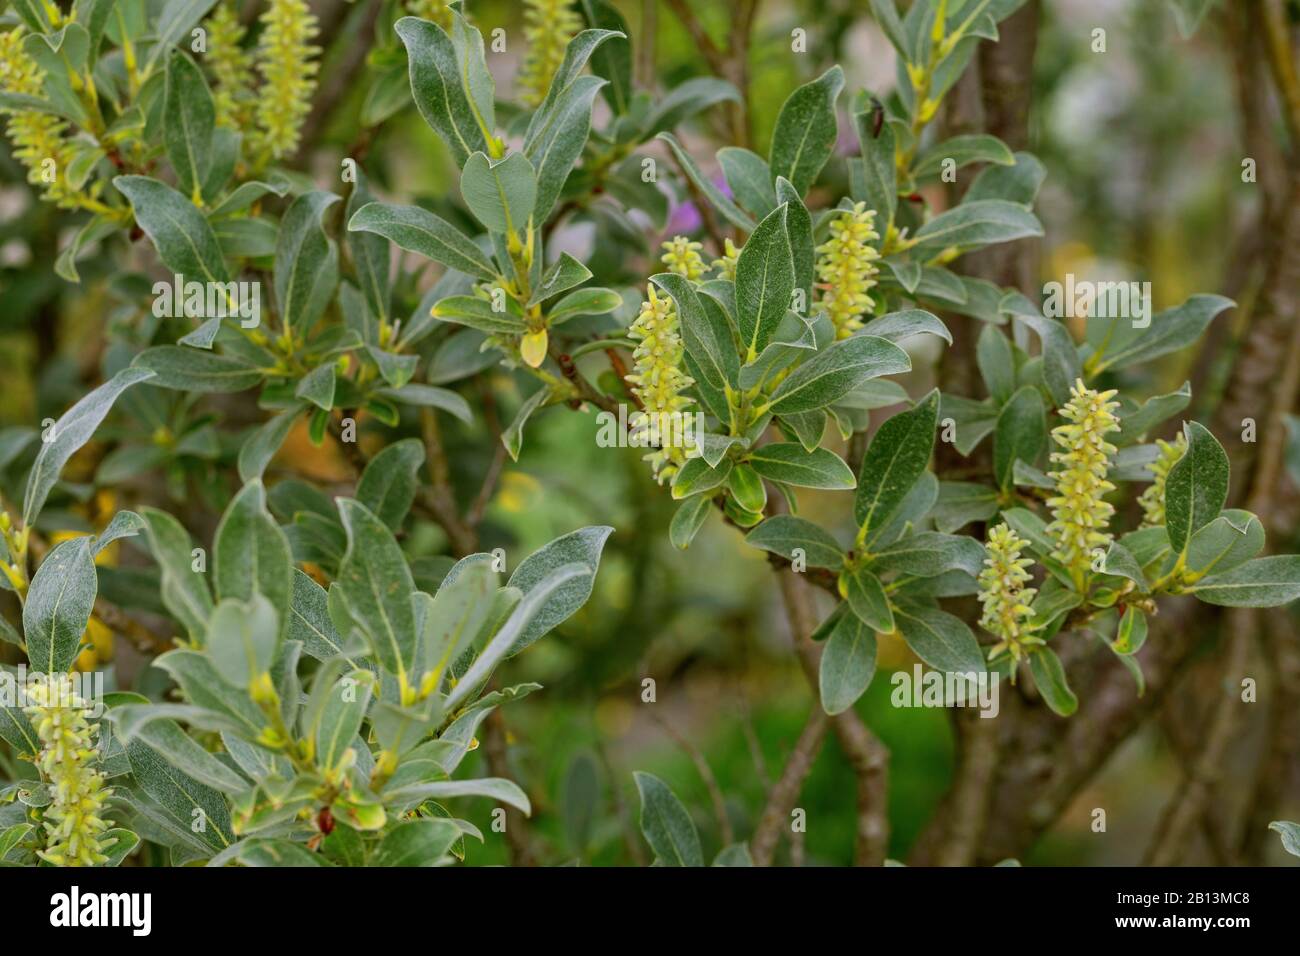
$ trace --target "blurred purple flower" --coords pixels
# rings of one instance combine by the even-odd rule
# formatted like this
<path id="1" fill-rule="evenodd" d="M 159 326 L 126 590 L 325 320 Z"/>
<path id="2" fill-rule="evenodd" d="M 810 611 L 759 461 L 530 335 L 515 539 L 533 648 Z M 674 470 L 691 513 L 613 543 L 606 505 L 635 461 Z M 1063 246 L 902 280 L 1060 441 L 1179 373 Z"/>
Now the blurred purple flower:
<path id="1" fill-rule="evenodd" d="M 692 235 L 702 228 L 703 222 L 699 209 L 693 201 L 686 201 L 671 208 L 664 234 L 665 238 L 677 235 Z M 719 173 L 713 177 L 713 183 L 719 190 L 723 194 L 729 198 L 734 198 L 733 194 L 724 177 Z"/>

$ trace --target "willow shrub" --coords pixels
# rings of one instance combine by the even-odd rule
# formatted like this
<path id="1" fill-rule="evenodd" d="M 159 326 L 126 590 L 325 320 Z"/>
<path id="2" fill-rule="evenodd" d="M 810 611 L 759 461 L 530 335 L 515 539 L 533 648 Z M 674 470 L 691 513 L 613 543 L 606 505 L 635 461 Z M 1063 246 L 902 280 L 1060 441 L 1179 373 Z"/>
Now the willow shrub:
<path id="1" fill-rule="evenodd" d="M 1300 558 L 1264 556 L 1261 522 L 1226 503 L 1228 456 L 1204 426 L 1188 421 L 1177 443 L 1149 443 L 1145 436 L 1189 404 L 1189 388 L 1143 400 L 1106 388 L 1114 373 L 1189 345 L 1230 302 L 1202 294 L 1165 313 L 1089 319 L 1083 343 L 1023 295 L 948 269 L 965 252 L 1042 233 L 1032 209 L 1044 168 L 987 134 L 938 140 L 928 129 L 946 93 L 1015 2 L 871 4 L 899 59 L 897 91 L 884 100 L 845 87 L 839 66 L 793 91 L 780 110 L 767 157 L 730 145 L 716 154 L 726 189 L 672 132 L 696 114 L 739 96 L 725 81 L 698 77 L 657 96 L 633 86 L 628 28 L 607 2 L 530 3 L 520 105 L 499 100 L 483 37 L 459 5 L 414 4 L 425 20 L 387 3 L 362 121 L 378 127 L 412 102 L 459 166 L 464 212 L 455 223 L 423 207 L 376 201 L 357 162 L 345 159 L 338 193 L 289 170 L 318 73 L 317 25 L 301 0 L 271 0 L 253 38 L 228 6 L 175 0 L 156 6 L 86 0 L 65 14 L 51 3 L 18 3 L 0 49 L 6 129 L 42 198 L 88 216 L 52 267 L 70 283 L 86 250 L 123 258 L 103 382 L 32 439 L 24 497 L 3 519 L 4 582 L 22 619 L 0 620 L 0 634 L 25 652 L 31 692 L 0 709 L 14 779 L 0 793 L 0 860 L 115 865 L 144 840 L 168 851 L 171 862 L 432 864 L 467 853 L 457 803 L 477 796 L 529 810 L 515 782 L 457 775 L 485 715 L 538 686 L 493 686 L 496 668 L 569 617 L 588 598 L 609 528 L 579 528 L 507 570 L 499 553 L 411 562 L 402 546 L 426 463 L 425 443 L 401 436 L 416 413 L 478 422 L 480 414 L 453 385 L 499 363 L 535 385 L 501 439 L 516 458 L 530 422 L 545 411 L 630 408 L 634 436 L 672 417 L 692 426 L 649 450 L 648 465 L 678 505 L 671 540 L 685 549 L 707 520 L 720 520 L 842 600 L 813 636 L 824 641 L 819 697 L 831 714 L 852 707 L 874 676 L 876 633 L 896 632 L 933 669 L 1031 680 L 1061 715 L 1077 706 L 1052 643 L 1067 632 L 1098 636 L 1133 670 L 1159 596 L 1184 593 L 1221 606 L 1274 606 L 1300 595 Z M 130 403 L 129 419 L 167 423 L 152 434 L 121 428 L 109 477 L 154 472 L 171 493 L 168 506 L 119 511 L 96 533 L 49 538 L 45 504 L 79 493 L 60 473 L 118 403 Z M 547 246 L 551 227 L 577 210 L 591 214 L 601 242 L 641 244 L 642 222 L 665 223 L 668 186 L 693 193 L 731 232 L 710 262 L 689 236 L 665 242 L 664 270 L 632 289 Z M 111 691 L 96 708 L 73 667 L 96 649 L 97 603 L 157 610 L 171 620 L 174 645 L 154 660 L 167 686 Z M 983 324 L 976 357 L 988 398 L 908 393 L 892 378 L 913 368 L 904 343 L 921 334 L 952 342 L 937 311 Z M 305 420 L 312 441 L 356 444 L 358 420 L 385 440 L 345 495 L 301 477 L 262 483 L 290 430 Z M 703 863 L 691 820 L 661 780 L 639 773 L 644 834 L 661 863 Z M 846 538 L 799 515 L 800 488 L 843 490 Z M 132 538 L 157 566 L 131 591 L 96 558 Z M 242 436 L 213 413 L 209 396 L 253 392 L 264 423 Z M 969 164 L 983 165 L 957 206 L 934 212 L 917 190 Z M 940 481 L 930 467 L 937 440 L 986 467 L 982 480 Z M 852 466 L 822 443 L 866 431 L 871 410 L 899 406 Z M 187 487 L 222 506 L 210 543 L 187 528 Z M 809 209 L 810 191 L 829 163 L 847 163 L 848 196 Z M 1119 528 L 1110 502 L 1144 483 L 1141 527 Z M 943 600 L 977 594 L 986 644 Z M 858 142 L 856 155 L 834 159 L 844 111 Z M 143 233 L 155 257 L 135 272 L 129 250 Z M 426 259 L 442 267 L 436 282 L 419 292 Z M 686 179 L 657 175 L 670 158 Z M 739 845 L 718 862 L 747 862 Z"/>

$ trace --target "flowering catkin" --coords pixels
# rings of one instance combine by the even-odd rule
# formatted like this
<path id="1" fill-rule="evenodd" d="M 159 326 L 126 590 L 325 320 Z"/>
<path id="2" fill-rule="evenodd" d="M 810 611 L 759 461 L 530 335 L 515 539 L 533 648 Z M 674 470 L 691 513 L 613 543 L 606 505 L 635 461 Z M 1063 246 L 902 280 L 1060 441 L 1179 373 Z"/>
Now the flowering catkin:
<path id="1" fill-rule="evenodd" d="M 63 136 L 68 125 L 57 117 L 37 110 L 6 107 L 2 110 L 9 115 L 7 131 L 14 147 L 13 154 L 28 170 L 27 182 L 44 189 L 44 198 L 64 208 L 78 208 L 82 203 L 79 195 L 67 187 L 64 175 L 72 156 L 68 140 Z M 45 75 L 37 63 L 22 47 L 27 32 L 21 27 L 0 34 L 0 89 L 7 93 L 44 98 Z M 96 182 L 86 197 L 91 199 L 99 187 Z"/>
<path id="2" fill-rule="evenodd" d="M 862 316 L 874 308 L 875 303 L 868 293 L 876 284 L 878 252 L 870 243 L 880 238 L 874 229 L 875 212 L 866 208 L 864 203 L 858 202 L 850 209 L 840 212 L 830 223 L 830 238 L 818 248 L 817 274 L 823 291 L 822 306 L 834 325 L 837 339 L 846 338 L 862 327 Z"/>
<path id="3" fill-rule="evenodd" d="M 237 130 L 244 130 L 250 121 L 253 104 L 251 88 L 252 73 L 251 56 L 241 45 L 246 31 L 231 5 L 219 4 L 207 21 L 208 51 L 204 59 L 213 77 L 213 94 L 217 124 Z"/>
<path id="4" fill-rule="evenodd" d="M 661 244 L 665 252 L 661 259 L 662 263 L 672 272 L 693 281 L 699 280 L 707 269 L 698 251 L 702 248 L 701 243 L 691 241 L 685 236 L 678 235 Z"/>
<path id="5" fill-rule="evenodd" d="M 1027 543 L 1003 522 L 989 530 L 986 546 L 987 556 L 978 578 L 980 588 L 979 600 L 983 607 L 980 625 L 1000 640 L 989 651 L 990 660 L 1009 653 L 1014 662 L 1019 662 L 1029 645 L 1041 643 L 1041 639 L 1034 637 L 1027 622 L 1032 615 L 1030 604 L 1037 590 L 1024 585 L 1032 578 L 1028 570 L 1033 559 L 1020 557 Z"/>
<path id="6" fill-rule="evenodd" d="M 257 107 L 258 136 L 255 153 L 262 162 L 292 154 L 297 148 L 301 126 L 308 112 L 319 64 L 314 58 L 320 49 L 310 45 L 317 33 L 317 20 L 303 0 L 272 0 L 261 18 L 264 27 L 258 43 L 257 64 L 262 80 Z"/>
<path id="7" fill-rule="evenodd" d="M 1062 450 L 1052 453 L 1051 461 L 1062 467 L 1050 473 L 1055 482 L 1057 494 L 1046 500 L 1055 519 L 1047 526 L 1047 532 L 1057 544 L 1051 555 L 1064 564 L 1079 590 L 1083 589 L 1095 550 L 1109 546 L 1111 538 L 1106 526 L 1115 509 L 1103 497 L 1115 487 L 1107 478 L 1111 457 L 1118 450 L 1105 439 L 1106 434 L 1119 430 L 1119 423 L 1114 413 L 1120 404 L 1109 400 L 1117 393 L 1113 390 L 1098 392 L 1078 380 L 1071 390 L 1072 397 L 1060 413 L 1067 423 L 1052 430 L 1052 437 Z"/>
<path id="8" fill-rule="evenodd" d="M 86 720 L 86 702 L 76 695 L 72 679 L 61 673 L 33 683 L 25 690 L 30 703 L 23 710 L 31 719 L 43 747 L 35 762 L 43 778 L 48 782 L 52 801 L 43 813 L 47 847 L 37 855 L 56 866 L 90 866 L 107 861 L 102 833 L 111 825 L 102 816 L 111 790 L 104 787 L 104 774 L 88 766 L 97 758 L 94 738 L 97 729 Z"/>
<path id="9" fill-rule="evenodd" d="M 411 15 L 433 22 L 447 31 L 451 31 L 452 23 L 452 13 L 446 0 L 407 0 L 406 7 Z"/>
<path id="10" fill-rule="evenodd" d="M 722 256 L 712 261 L 711 265 L 718 273 L 719 277 L 734 281 L 738 259 L 740 253 L 731 238 L 727 236 L 724 240 L 724 247 Z"/>
<path id="11" fill-rule="evenodd" d="M 533 107 L 540 105 L 547 95 L 553 75 L 563 61 L 568 44 L 581 28 L 581 20 L 567 0 L 525 0 L 524 33 L 529 45 L 517 81 L 519 96 L 526 105 Z"/>
<path id="12" fill-rule="evenodd" d="M 673 300 L 667 297 L 660 297 L 652 286 L 637 318 L 629 328 L 628 337 L 638 342 L 633 354 L 636 369 L 626 377 L 643 410 L 632 423 L 634 428 L 653 424 L 662 429 L 673 413 L 681 412 L 691 401 L 681 393 L 694 382 L 682 371 L 683 345 L 679 330 L 679 320 Z M 661 482 L 671 477 L 684 457 L 682 448 L 670 445 L 648 456 Z"/>
<path id="13" fill-rule="evenodd" d="M 1172 443 L 1157 439 L 1159 454 L 1156 460 L 1147 466 L 1154 476 L 1152 484 L 1141 494 L 1138 500 L 1144 514 L 1142 527 L 1161 526 L 1165 524 L 1165 486 L 1169 470 L 1185 453 L 1187 446 L 1186 437 L 1181 432 Z"/>

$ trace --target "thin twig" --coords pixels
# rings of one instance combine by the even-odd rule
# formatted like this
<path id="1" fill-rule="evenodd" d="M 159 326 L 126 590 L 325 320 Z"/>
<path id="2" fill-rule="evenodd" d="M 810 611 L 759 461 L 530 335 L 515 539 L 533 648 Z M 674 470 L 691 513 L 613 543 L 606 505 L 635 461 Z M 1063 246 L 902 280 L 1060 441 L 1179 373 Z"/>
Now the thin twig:
<path id="1" fill-rule="evenodd" d="M 771 866 L 784 824 L 789 820 L 805 779 L 810 771 L 822 744 L 830 720 L 817 700 L 777 783 L 772 787 L 758 824 L 750 841 L 751 855 L 756 866 Z"/>
<path id="2" fill-rule="evenodd" d="M 652 712 L 652 716 L 655 721 L 691 759 L 697 770 L 709 793 L 724 847 L 734 843 L 734 831 L 726 807 L 725 799 L 716 777 L 702 752 L 687 738 L 678 732 L 666 719 L 656 712 Z"/>

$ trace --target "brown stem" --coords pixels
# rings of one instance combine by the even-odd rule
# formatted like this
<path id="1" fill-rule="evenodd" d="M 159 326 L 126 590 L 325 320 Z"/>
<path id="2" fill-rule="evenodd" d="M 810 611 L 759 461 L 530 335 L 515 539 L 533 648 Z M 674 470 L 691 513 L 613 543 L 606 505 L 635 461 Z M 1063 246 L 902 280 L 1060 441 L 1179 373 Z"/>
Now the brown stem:
<path id="1" fill-rule="evenodd" d="M 422 500 L 434 518 L 447 534 L 453 550 L 460 558 L 477 551 L 477 536 L 472 528 L 467 526 L 461 519 L 450 480 L 448 460 L 442 442 L 439 422 L 433 409 L 423 408 L 421 412 L 421 421 L 431 482 L 421 495 Z"/>
<path id="2" fill-rule="evenodd" d="M 805 780 L 820 750 L 829 720 L 819 701 L 814 703 L 813 709 L 777 782 L 771 789 L 750 843 L 752 859 L 756 866 L 771 866 L 783 827 L 789 819 Z"/>

